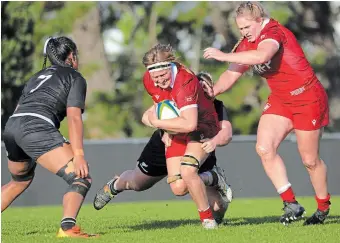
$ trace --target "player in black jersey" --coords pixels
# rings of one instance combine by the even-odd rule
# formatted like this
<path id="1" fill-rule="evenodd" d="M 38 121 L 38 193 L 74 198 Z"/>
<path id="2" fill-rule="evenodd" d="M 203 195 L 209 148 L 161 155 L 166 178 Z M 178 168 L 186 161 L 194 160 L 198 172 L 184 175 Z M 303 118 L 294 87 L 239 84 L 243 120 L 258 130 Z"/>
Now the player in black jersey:
<path id="1" fill-rule="evenodd" d="M 94 206 L 98 211 L 102 208 L 113 198 L 119 193 L 125 190 L 143 191 L 148 189 L 167 176 L 167 171 L 165 153 L 166 146 L 170 146 L 171 140 L 165 132 L 159 129 L 154 132 L 149 141 L 144 148 L 138 160 L 137 167 L 133 170 L 128 170 L 124 172 L 118 177 L 113 178 L 98 191 L 94 201 Z M 210 206 L 213 210 L 214 217 L 217 223 L 221 223 L 228 206 L 232 199 L 232 193 L 231 189 L 227 183 L 226 178 L 222 169 L 216 166 L 216 161 L 215 150 L 216 146 L 225 146 L 231 141 L 232 135 L 232 128 L 227 116 L 227 113 L 222 101 L 214 99 L 215 108 L 220 122 L 221 130 L 215 137 L 204 142 L 202 146 L 210 155 L 205 162 L 199 169 L 198 173 L 206 186 Z M 176 187 L 178 192 L 177 196 L 184 196 L 188 191 L 186 186 L 180 175 L 168 177 L 168 183 L 177 183 Z M 205 92 L 209 91 L 213 85 L 211 76 L 207 73 L 201 71 L 197 76 Z"/>
<path id="2" fill-rule="evenodd" d="M 34 178 L 36 162 L 53 173 L 64 179 L 69 186 L 63 198 L 63 217 L 60 228 L 57 234 L 58 237 L 80 237 L 84 238 L 92 236 L 81 231 L 76 224 L 76 218 L 85 197 L 91 186 L 88 164 L 84 158 L 83 143 L 83 129 L 82 114 L 84 110 L 87 85 L 86 81 L 78 71 L 78 60 L 76 44 L 70 39 L 65 37 L 47 39 L 44 46 L 44 60 L 43 69 L 32 76 L 26 84 L 23 90 L 16 109 L 7 122 L 3 135 L 8 159 L 8 167 L 13 179 L 1 188 L 1 211 L 5 210 L 20 194 L 26 190 Z M 60 122 L 67 116 L 68 123 L 70 144 L 59 132 Z M 46 68 L 47 57 L 52 65 Z"/>

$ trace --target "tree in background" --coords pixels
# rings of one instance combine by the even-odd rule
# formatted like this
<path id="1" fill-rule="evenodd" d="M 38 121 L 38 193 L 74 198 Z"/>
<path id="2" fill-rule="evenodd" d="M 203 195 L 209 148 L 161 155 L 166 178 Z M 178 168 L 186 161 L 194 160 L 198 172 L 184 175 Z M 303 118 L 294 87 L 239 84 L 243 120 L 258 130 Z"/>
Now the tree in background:
<path id="1" fill-rule="evenodd" d="M 196 72 L 200 70 L 209 71 L 216 80 L 226 68 L 228 64 L 202 59 L 202 51 L 205 47 L 214 46 L 226 52 L 230 51 L 239 38 L 232 14 L 237 2 L 63 2 L 34 2 L 30 3 L 18 2 L 2 2 L 2 9 L 2 57 L 2 77 L 3 87 L 2 91 L 3 125 L 14 108 L 25 78 L 41 68 L 42 60 L 42 49 L 45 39 L 51 35 L 67 34 L 74 38 L 80 48 L 80 70 L 89 83 L 89 90 L 85 115 L 85 138 L 145 137 L 152 133 L 152 129 L 145 127 L 140 120 L 144 110 L 153 103 L 144 90 L 142 79 L 145 69 L 141 62 L 144 53 L 157 42 L 168 43 L 175 47 L 181 62 Z M 263 2 L 271 15 L 294 32 L 306 53 L 308 58 L 328 93 L 330 102 L 331 124 L 326 131 L 340 131 L 339 78 L 340 74 L 339 47 L 336 45 L 334 27 L 339 21 L 340 12 L 333 2 Z M 256 134 L 258 120 L 269 91 L 262 78 L 249 74 L 241 78 L 231 91 L 219 96 L 228 107 L 235 134 Z M 22 19 L 32 24 L 31 29 L 13 23 Z M 110 42 L 115 49 L 110 51 L 107 45 L 103 46 L 103 39 Z M 62 122 L 62 131 L 66 135 L 66 129 Z"/>
<path id="2" fill-rule="evenodd" d="M 2 49 L 1 68 L 1 119 L 2 123 L 1 128 L 3 131 L 6 121 L 13 112 L 20 95 L 26 79 L 32 70 L 32 55 L 34 51 L 33 37 L 34 33 L 34 21 L 32 13 L 32 2 L 11 2 L 1 2 L 1 12 L 2 16 L 1 23 L 1 51 Z"/>

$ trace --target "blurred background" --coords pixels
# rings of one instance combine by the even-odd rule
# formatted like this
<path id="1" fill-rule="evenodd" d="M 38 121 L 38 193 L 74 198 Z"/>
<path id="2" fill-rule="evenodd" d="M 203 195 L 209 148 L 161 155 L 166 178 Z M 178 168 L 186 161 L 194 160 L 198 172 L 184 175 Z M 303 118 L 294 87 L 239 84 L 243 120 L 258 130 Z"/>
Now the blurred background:
<path id="1" fill-rule="evenodd" d="M 137 137 L 145 137 L 151 134 L 153 130 L 144 126 L 141 122 L 142 113 L 153 103 L 144 90 L 142 79 L 145 69 L 142 63 L 143 54 L 156 43 L 170 43 L 175 49 L 180 60 L 195 72 L 203 70 L 210 72 L 215 80 L 227 68 L 227 64 L 201 58 L 205 47 L 213 46 L 227 52 L 231 50 L 240 36 L 234 22 L 233 11 L 239 2 L 62 2 L 7 2 L 1 1 L 1 130 L 14 110 L 23 87 L 30 76 L 42 68 L 43 60 L 43 44 L 49 36 L 67 35 L 75 41 L 79 49 L 80 71 L 88 82 L 87 106 L 84 115 L 86 139 L 103 139 Z M 330 133 L 340 132 L 340 2 L 261 2 L 272 16 L 291 30 L 297 37 L 320 80 L 326 89 L 329 97 L 331 123 L 325 130 Z M 248 73 L 230 91 L 220 96 L 229 110 L 229 114 L 235 134 L 256 134 L 257 124 L 267 97 L 269 90 L 264 80 Z M 66 122 L 60 127 L 63 134 L 68 137 Z"/>

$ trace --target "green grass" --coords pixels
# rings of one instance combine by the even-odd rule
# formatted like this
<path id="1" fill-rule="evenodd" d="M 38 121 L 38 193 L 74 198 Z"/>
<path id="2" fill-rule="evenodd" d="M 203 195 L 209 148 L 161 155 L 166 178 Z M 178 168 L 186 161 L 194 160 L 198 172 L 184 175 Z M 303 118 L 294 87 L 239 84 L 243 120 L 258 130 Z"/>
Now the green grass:
<path id="1" fill-rule="evenodd" d="M 168 201 L 128 203 L 112 203 L 100 211 L 96 211 L 91 205 L 85 205 L 79 215 L 78 222 L 86 232 L 101 234 L 100 238 L 85 239 L 56 239 L 55 235 L 58 228 L 62 210 L 61 206 L 43 207 L 10 208 L 2 214 L 2 242 L 9 243 L 22 242 L 114 242 L 127 243 L 131 242 L 170 243 L 178 243 L 182 242 L 189 243 L 213 243 L 222 242 L 235 243 L 242 242 L 253 243 L 257 242 L 262 243 L 291 243 L 295 242 L 302 243 L 323 242 L 332 243 L 339 242 L 340 236 L 340 197 L 332 197 L 332 209 L 329 217 L 324 225 L 303 227 L 302 220 L 286 227 L 278 223 L 278 219 L 281 213 L 282 204 L 278 198 L 258 199 L 235 199 L 229 208 L 226 216 L 227 224 L 223 225 L 217 230 L 207 231 L 202 228 L 198 219 L 198 214 L 192 201 Z M 299 198 L 299 202 L 307 209 L 307 217 L 314 212 L 316 205 L 312 197 Z"/>

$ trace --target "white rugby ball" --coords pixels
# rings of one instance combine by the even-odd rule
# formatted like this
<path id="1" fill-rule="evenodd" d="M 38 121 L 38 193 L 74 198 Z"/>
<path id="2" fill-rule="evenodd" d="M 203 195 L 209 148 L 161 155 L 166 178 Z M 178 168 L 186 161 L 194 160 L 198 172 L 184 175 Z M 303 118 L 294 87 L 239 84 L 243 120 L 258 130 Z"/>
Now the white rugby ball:
<path id="1" fill-rule="evenodd" d="M 158 102 L 156 108 L 156 112 L 158 119 L 162 120 L 175 118 L 180 116 L 180 111 L 174 102 L 170 100 L 164 100 L 160 102 Z M 176 134 L 175 132 L 167 131 L 169 134 Z"/>

